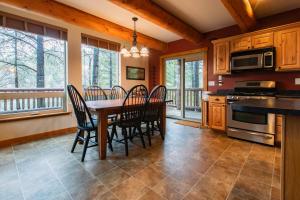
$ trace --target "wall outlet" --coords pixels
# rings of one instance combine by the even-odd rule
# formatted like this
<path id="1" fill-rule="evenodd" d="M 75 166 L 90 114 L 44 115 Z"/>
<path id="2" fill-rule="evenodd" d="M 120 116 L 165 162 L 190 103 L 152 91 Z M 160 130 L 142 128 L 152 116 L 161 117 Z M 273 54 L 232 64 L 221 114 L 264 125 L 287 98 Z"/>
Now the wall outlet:
<path id="1" fill-rule="evenodd" d="M 208 86 L 215 86 L 215 81 L 208 81 Z"/>
<path id="2" fill-rule="evenodd" d="M 300 85 L 300 78 L 295 78 L 295 85 Z"/>

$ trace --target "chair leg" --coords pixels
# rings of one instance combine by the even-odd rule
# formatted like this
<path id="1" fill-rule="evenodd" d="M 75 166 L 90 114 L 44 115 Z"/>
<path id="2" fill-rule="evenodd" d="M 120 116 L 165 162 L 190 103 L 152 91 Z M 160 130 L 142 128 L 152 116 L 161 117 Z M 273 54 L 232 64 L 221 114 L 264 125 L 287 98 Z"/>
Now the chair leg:
<path id="1" fill-rule="evenodd" d="M 125 153 L 127 157 L 128 155 L 128 139 L 127 132 L 126 128 L 122 128 L 123 136 L 124 136 L 125 148 Z"/>
<path id="2" fill-rule="evenodd" d="M 111 140 L 113 140 L 113 139 L 115 135 L 118 140 L 118 137 L 116 125 L 113 125 L 112 128 Z"/>
<path id="3" fill-rule="evenodd" d="M 146 127 L 146 133 L 148 138 L 149 146 L 151 146 L 151 141 L 150 128 L 150 122 L 147 122 Z"/>
<path id="4" fill-rule="evenodd" d="M 154 129 L 155 125 L 154 127 L 154 121 L 152 121 L 151 124 L 151 130 L 153 136 L 154 134 Z"/>
<path id="5" fill-rule="evenodd" d="M 140 137 L 142 142 L 143 148 L 146 148 L 145 143 L 143 136 L 142 130 L 140 125 L 139 127 L 137 127 Z"/>
<path id="6" fill-rule="evenodd" d="M 73 153 L 75 149 L 76 145 L 78 141 L 78 138 L 81 133 L 81 130 L 78 130 L 76 134 L 75 141 L 74 139 L 73 145 L 71 151 L 71 153 Z"/>
<path id="7" fill-rule="evenodd" d="M 90 132 L 88 132 L 87 137 L 85 139 L 83 152 L 81 162 L 83 162 L 85 157 L 88 146 L 89 141 L 90 137 Z"/>
<path id="8" fill-rule="evenodd" d="M 112 137 L 111 139 L 108 129 L 107 131 L 107 139 L 109 144 L 109 148 L 112 152 L 113 151 L 112 142 Z"/>

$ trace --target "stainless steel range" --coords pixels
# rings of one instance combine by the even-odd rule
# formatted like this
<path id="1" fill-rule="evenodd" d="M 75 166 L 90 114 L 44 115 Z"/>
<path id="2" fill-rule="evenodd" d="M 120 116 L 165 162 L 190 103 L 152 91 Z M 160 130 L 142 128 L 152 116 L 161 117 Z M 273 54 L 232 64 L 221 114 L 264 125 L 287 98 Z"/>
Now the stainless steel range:
<path id="1" fill-rule="evenodd" d="M 276 88 L 276 83 L 273 81 L 239 81 L 241 82 L 236 82 L 236 86 L 233 93 L 227 97 L 228 106 L 227 109 L 227 135 L 233 137 L 237 138 L 266 144 L 270 145 L 274 145 L 275 129 L 275 114 L 267 113 L 269 114 L 262 114 L 254 112 L 247 112 L 234 110 L 231 105 L 235 102 L 247 99 L 266 99 L 275 98 Z"/>

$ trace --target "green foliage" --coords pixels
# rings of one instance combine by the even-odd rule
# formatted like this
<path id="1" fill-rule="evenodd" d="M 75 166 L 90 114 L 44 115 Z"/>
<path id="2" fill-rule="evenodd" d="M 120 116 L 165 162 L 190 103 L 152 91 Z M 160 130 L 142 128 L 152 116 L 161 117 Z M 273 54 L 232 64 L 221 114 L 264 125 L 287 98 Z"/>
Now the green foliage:
<path id="1" fill-rule="evenodd" d="M 188 88 L 202 88 L 203 86 L 203 80 L 202 82 L 203 74 L 203 60 L 198 60 L 200 61 L 185 62 L 185 87 Z M 180 59 L 172 59 L 170 60 L 166 60 L 165 66 L 166 80 L 166 87 L 170 89 L 178 89 L 180 86 L 180 69 L 182 60 Z"/>
<path id="2" fill-rule="evenodd" d="M 119 55 L 117 52 L 99 48 L 98 63 L 99 68 L 98 69 L 98 86 L 102 87 L 103 88 L 110 88 L 115 85 L 119 85 Z M 83 65 L 82 71 L 83 69 L 82 74 L 83 86 L 86 87 L 92 85 L 93 81 L 93 76 L 94 72 L 93 71 L 94 67 L 93 65 L 94 53 L 94 49 L 95 47 L 84 45 L 82 45 L 82 67 Z"/>
<path id="3" fill-rule="evenodd" d="M 37 70 L 37 35 L 29 33 L 6 28 L 0 27 L 0 88 L 36 88 Z M 45 88 L 64 88 L 65 82 L 66 50 L 66 42 L 61 40 L 47 37 L 43 37 L 44 55 L 44 66 L 38 66 L 44 69 L 45 73 Z"/>

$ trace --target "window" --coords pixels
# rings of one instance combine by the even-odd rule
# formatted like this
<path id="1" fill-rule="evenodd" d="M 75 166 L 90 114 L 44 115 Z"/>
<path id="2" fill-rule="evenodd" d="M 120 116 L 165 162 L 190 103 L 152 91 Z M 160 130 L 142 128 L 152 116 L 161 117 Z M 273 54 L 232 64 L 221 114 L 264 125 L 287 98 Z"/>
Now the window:
<path id="1" fill-rule="evenodd" d="M 92 85 L 96 85 L 102 87 L 100 88 L 108 89 L 115 85 L 119 85 L 119 54 L 118 50 L 120 45 L 116 43 L 83 35 L 82 38 L 82 67 L 83 65 L 82 73 L 83 87 L 85 88 Z"/>
<path id="2" fill-rule="evenodd" d="M 7 26 L 0 26 L 0 112 L 1 116 L 19 113 L 27 113 L 33 111 L 52 111 L 62 111 L 65 107 L 65 99 L 66 69 L 66 41 L 61 38 L 56 38 L 62 36 L 60 30 L 49 31 L 45 34 L 34 34 L 40 30 L 47 31 L 47 28 L 41 25 L 33 24 L 23 20 L 18 19 L 14 21 L 6 18 Z M 15 27 L 13 26 L 14 24 L 23 23 L 24 31 L 6 27 Z M 25 28 L 33 27 L 31 31 L 27 31 Z M 50 35 L 57 31 L 57 37 Z"/>

